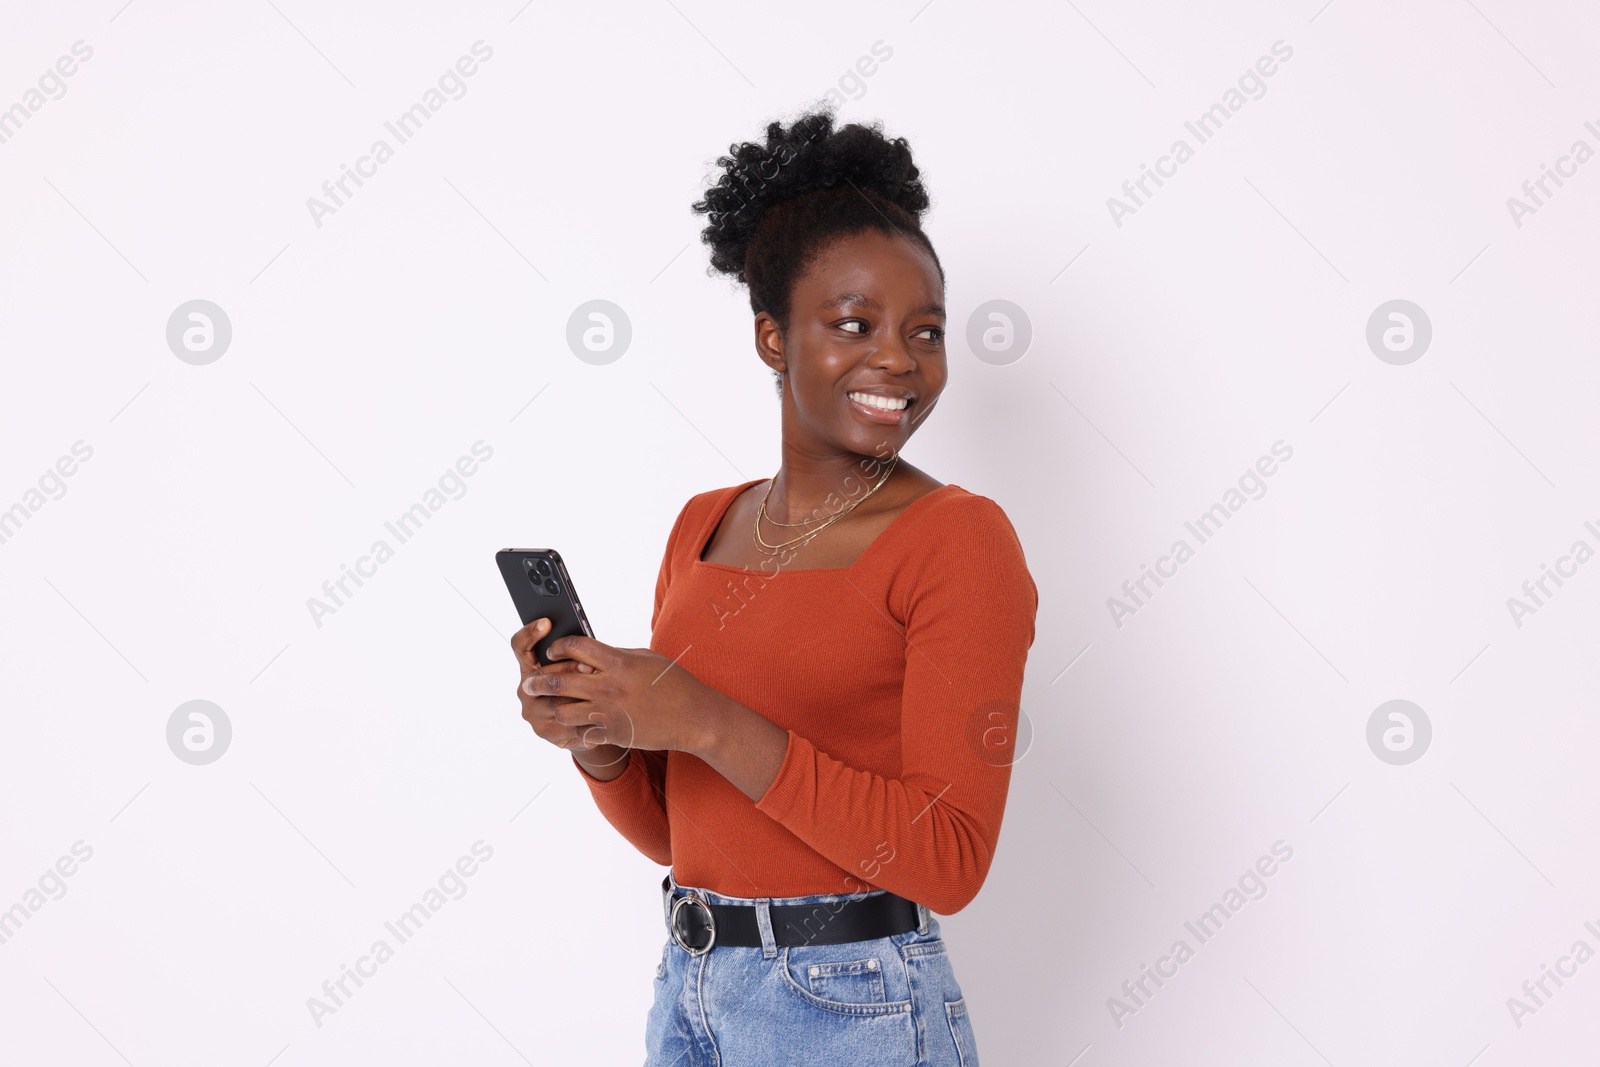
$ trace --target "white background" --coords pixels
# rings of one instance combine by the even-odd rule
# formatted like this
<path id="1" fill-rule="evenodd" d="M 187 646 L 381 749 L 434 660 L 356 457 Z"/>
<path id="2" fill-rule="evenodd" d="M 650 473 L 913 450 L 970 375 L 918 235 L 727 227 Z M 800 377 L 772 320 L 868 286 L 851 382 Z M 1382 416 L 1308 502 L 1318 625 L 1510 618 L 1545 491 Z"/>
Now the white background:
<path id="1" fill-rule="evenodd" d="M 1600 963 L 1589 962 L 1518 1026 L 1506 1002 L 1600 922 L 1600 868 L 1594 841 L 1598 563 L 1592 560 L 1518 627 L 1505 602 L 1600 520 L 1594 306 L 1600 162 L 1591 161 L 1518 227 L 1505 202 L 1600 121 L 1593 8 L 1486 0 L 1128 5 L 862 4 L 390 5 L 113 1 L 94 5 L 10 5 L 0 43 L 0 108 L 14 105 L 80 39 L 94 54 L 1 148 L 0 509 L 17 504 L 79 439 L 94 455 L 1 546 L 0 909 L 14 905 L 80 839 L 94 854 L 0 949 L 0 1060 L 32 1064 L 637 1063 L 661 932 L 657 868 L 609 829 L 568 761 L 519 719 L 509 635 L 517 624 L 491 556 L 505 544 L 560 546 L 604 640 L 646 645 L 653 584 L 670 522 L 690 494 L 773 473 L 778 461 L 777 400 L 752 350 L 744 292 L 706 274 L 694 201 L 722 151 L 825 95 L 881 40 L 893 53 L 870 77 L 843 80 L 841 120 L 877 119 L 910 141 L 936 202 L 925 223 L 949 273 L 951 385 L 906 454 L 937 477 L 999 501 L 1020 533 L 1042 600 L 1023 702 L 1035 736 L 1017 766 L 998 858 L 978 900 L 943 923 L 987 1065 L 1555 1063 L 1595 1043 Z M 480 839 L 494 858 L 320 1028 L 306 1005 Z M 1134 616 L 1116 625 L 1106 604 L 1281 439 L 1294 455 Z M 320 628 L 305 605 L 481 439 L 494 456 Z M 305 206 L 480 39 L 494 56 L 320 228 Z M 216 302 L 232 321 L 232 346 L 209 366 L 180 362 L 165 343 L 167 317 L 192 298 Z M 1368 316 L 1390 299 L 1413 300 L 1432 320 L 1432 346 L 1408 366 L 1381 362 L 1365 342 Z M 223 707 L 234 737 L 220 761 L 191 767 L 167 749 L 167 718 L 193 698 Z M 1367 747 L 1368 716 L 1396 697 L 1424 708 L 1434 739 L 1416 763 L 1390 766 Z M 622 359 L 592 366 L 567 348 L 567 317 L 592 298 L 618 303 L 634 327 Z M 1012 300 L 1032 322 L 1031 347 L 1005 366 L 978 360 L 965 339 L 975 308 Z M 1184 930 L 1280 839 L 1294 853 L 1207 945 Z M 1281 39 L 1293 55 L 1205 145 L 1183 130 Z M 1106 202 L 1182 136 L 1196 155 L 1118 227 Z M 1196 955 L 1119 1027 L 1107 1002 L 1182 937 Z"/>

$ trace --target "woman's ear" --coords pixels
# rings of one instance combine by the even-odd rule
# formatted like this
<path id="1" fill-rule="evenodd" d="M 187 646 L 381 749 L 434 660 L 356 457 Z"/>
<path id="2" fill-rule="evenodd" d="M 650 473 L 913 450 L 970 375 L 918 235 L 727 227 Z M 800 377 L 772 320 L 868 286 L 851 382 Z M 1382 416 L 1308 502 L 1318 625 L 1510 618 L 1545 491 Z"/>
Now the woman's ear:
<path id="1" fill-rule="evenodd" d="M 781 375 L 787 371 L 782 332 L 776 320 L 767 312 L 761 312 L 756 315 L 754 323 L 755 347 L 759 358 L 773 371 Z"/>

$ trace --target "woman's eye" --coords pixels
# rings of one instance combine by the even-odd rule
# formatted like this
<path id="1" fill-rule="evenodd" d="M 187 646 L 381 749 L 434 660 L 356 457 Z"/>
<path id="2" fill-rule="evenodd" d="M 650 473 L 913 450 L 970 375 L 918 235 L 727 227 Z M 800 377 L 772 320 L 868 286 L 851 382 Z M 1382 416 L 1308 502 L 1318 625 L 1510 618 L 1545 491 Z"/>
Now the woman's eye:
<path id="1" fill-rule="evenodd" d="M 931 341 L 937 342 L 943 339 L 945 335 L 944 329 L 939 327 L 928 327 L 918 333 L 930 333 L 933 335 L 927 339 Z"/>
<path id="2" fill-rule="evenodd" d="M 846 328 L 854 326 L 859 326 L 861 330 L 852 330 L 847 332 L 856 332 L 863 333 L 867 332 L 866 324 L 860 320 L 851 320 L 841 324 L 841 328 Z"/>

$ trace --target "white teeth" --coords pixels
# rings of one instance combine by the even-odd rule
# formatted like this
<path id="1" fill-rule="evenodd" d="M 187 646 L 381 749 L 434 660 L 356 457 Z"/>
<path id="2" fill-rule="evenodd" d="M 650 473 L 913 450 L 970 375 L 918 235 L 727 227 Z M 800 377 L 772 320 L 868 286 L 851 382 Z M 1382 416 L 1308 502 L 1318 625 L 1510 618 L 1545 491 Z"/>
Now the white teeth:
<path id="1" fill-rule="evenodd" d="M 896 411 L 901 410 L 908 406 L 909 401 L 905 399 L 893 399 L 865 393 L 849 393 L 849 398 L 864 405 L 887 411 Z"/>

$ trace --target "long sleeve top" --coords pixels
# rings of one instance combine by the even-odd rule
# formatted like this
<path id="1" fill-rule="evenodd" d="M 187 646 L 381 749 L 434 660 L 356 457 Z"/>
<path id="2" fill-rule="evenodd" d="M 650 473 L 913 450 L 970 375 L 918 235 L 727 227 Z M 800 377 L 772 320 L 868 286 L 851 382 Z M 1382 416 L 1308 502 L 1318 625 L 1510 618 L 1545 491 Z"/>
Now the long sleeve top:
<path id="1" fill-rule="evenodd" d="M 820 569 L 744 568 L 704 561 L 700 555 L 734 499 L 759 479 L 692 496 L 673 523 L 657 580 L 650 648 L 785 729 L 789 738 L 781 767 L 759 801 L 753 801 L 704 761 L 686 752 L 633 749 L 623 774 L 602 782 L 577 766 L 604 818 L 644 855 L 672 868 L 678 883 L 749 898 L 886 889 L 946 915 L 961 910 L 977 895 L 993 860 L 1008 791 L 1026 656 L 1033 642 L 1038 594 L 1014 528 L 996 502 L 950 483 L 916 498 L 849 567 Z"/>

